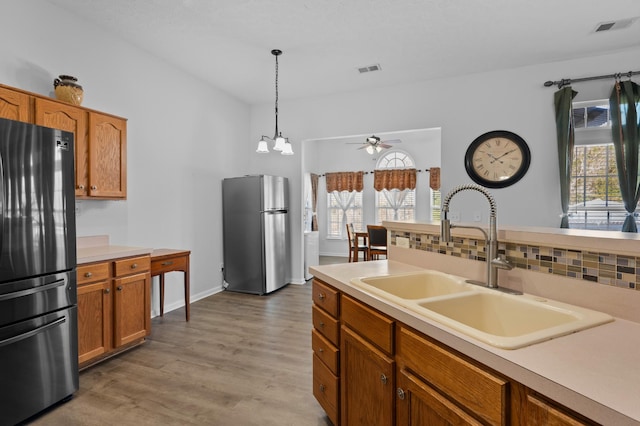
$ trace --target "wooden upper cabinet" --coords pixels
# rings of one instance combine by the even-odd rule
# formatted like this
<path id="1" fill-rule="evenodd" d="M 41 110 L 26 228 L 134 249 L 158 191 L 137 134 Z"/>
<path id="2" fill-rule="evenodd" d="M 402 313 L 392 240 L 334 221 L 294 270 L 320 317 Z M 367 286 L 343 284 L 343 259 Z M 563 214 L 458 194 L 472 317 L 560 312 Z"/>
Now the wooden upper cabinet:
<path id="1" fill-rule="evenodd" d="M 88 195 L 88 145 L 87 112 L 74 106 L 48 100 L 37 98 L 35 100 L 35 124 L 58 129 L 74 133 L 75 166 L 76 196 L 83 197 Z"/>
<path id="2" fill-rule="evenodd" d="M 33 93 L 0 85 L 0 117 L 68 131 L 74 133 L 76 195 L 77 199 L 126 199 L 126 146 L 127 142 L 126 133 L 127 119 L 103 113 L 79 106 L 73 105 Z"/>
<path id="3" fill-rule="evenodd" d="M 18 92 L 0 87 L 0 118 L 4 118 L 17 121 L 28 122 L 30 121 L 30 96 L 24 93 Z"/>
<path id="4" fill-rule="evenodd" d="M 90 197 L 114 198 L 126 198 L 126 120 L 121 118 L 95 112 L 89 112 L 89 193 Z"/>

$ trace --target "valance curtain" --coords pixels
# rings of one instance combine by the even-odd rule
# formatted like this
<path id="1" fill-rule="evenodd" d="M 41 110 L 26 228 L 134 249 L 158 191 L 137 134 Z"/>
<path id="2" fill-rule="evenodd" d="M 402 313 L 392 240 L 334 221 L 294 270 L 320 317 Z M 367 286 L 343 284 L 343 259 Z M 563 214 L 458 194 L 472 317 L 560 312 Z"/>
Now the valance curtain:
<path id="1" fill-rule="evenodd" d="M 364 174 L 363 170 L 358 172 L 344 172 L 326 173 L 325 178 L 326 181 L 327 193 L 330 193 L 334 191 L 347 191 L 349 192 L 354 191 L 361 192 L 363 189 L 363 178 Z"/>
<path id="2" fill-rule="evenodd" d="M 638 175 L 639 167 L 639 147 L 640 122 L 638 118 L 640 114 L 640 93 L 639 86 L 631 81 L 617 82 L 614 87 L 609 100 L 612 125 L 612 136 L 615 149 L 620 189 L 625 208 L 628 213 L 622 228 L 622 232 L 637 232 L 637 226 L 634 215 L 640 195 Z"/>
<path id="3" fill-rule="evenodd" d="M 415 189 L 416 185 L 416 179 L 417 173 L 416 169 L 388 169 L 384 170 L 374 170 L 374 187 L 376 191 L 396 189 L 402 191 L 406 189 Z"/>
<path id="4" fill-rule="evenodd" d="M 318 231 L 317 210 L 317 205 L 318 187 L 319 177 L 317 174 L 311 173 L 310 176 L 311 181 L 312 203 L 312 216 L 311 231 Z"/>
<path id="5" fill-rule="evenodd" d="M 342 223 L 347 224 L 347 212 L 348 210 L 354 202 L 356 193 L 363 191 L 363 178 L 364 174 L 363 170 L 358 172 L 346 172 L 326 173 L 325 176 L 327 191 L 334 199 L 342 211 Z"/>
<path id="6" fill-rule="evenodd" d="M 560 183 L 562 216 L 560 228 L 569 228 L 568 211 L 570 196 L 570 183 L 575 141 L 574 134 L 574 127 L 572 113 L 572 100 L 577 94 L 570 86 L 566 86 L 554 93 L 554 102 L 556 122 Z"/>

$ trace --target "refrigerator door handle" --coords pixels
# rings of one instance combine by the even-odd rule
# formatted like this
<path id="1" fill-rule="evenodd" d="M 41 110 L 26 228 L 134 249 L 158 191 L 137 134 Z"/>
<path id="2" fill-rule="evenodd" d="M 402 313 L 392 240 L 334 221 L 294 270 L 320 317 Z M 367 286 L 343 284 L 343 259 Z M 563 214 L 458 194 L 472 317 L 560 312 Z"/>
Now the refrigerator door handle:
<path id="1" fill-rule="evenodd" d="M 4 200 L 5 196 L 4 191 L 4 169 L 2 157 L 0 154 L 0 257 L 3 251 L 4 229 Z"/>
<path id="2" fill-rule="evenodd" d="M 13 292 L 0 295 L 0 301 L 3 301 L 41 292 L 47 291 L 53 288 L 65 285 L 67 281 L 65 277 L 64 279 L 57 280 L 49 284 L 41 286 L 23 290 Z"/>
<path id="3" fill-rule="evenodd" d="M 26 332 L 19 335 L 8 338 L 0 341 L 0 347 L 15 343 L 19 341 L 23 340 L 36 335 L 56 326 L 62 324 L 66 322 L 66 317 L 61 317 L 61 318 L 39 327 Z"/>

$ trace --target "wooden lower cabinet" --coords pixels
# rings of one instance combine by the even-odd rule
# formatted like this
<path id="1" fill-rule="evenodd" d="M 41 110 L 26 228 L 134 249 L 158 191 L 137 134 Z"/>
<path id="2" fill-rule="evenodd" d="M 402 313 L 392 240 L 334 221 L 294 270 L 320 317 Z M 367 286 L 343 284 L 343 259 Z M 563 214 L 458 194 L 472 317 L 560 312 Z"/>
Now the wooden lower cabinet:
<path id="1" fill-rule="evenodd" d="M 434 426 L 457 425 L 470 425 L 479 426 L 483 424 L 475 419 L 428 384 L 408 371 L 401 368 L 398 373 L 397 378 L 396 425 L 401 426 L 417 426 L 430 425 Z"/>
<path id="2" fill-rule="evenodd" d="M 313 283 L 313 323 L 315 328 L 312 332 L 314 395 L 335 425 L 404 425 L 422 426 L 457 425 L 572 426 L 597 424 L 529 389 L 525 386 L 495 371 L 349 296 L 341 293 L 327 284 L 316 279 Z"/>
<path id="3" fill-rule="evenodd" d="M 79 265 L 77 269 L 78 281 L 78 348 L 80 369 L 86 367 L 105 358 L 143 342 L 151 330 L 150 297 L 151 276 L 150 271 L 150 258 L 148 255 L 110 261 Z"/>
<path id="4" fill-rule="evenodd" d="M 395 382 L 395 361 L 347 327 L 342 326 L 340 351 L 341 355 L 341 388 L 342 404 L 341 423 L 347 425 L 387 426 L 394 424 Z"/>

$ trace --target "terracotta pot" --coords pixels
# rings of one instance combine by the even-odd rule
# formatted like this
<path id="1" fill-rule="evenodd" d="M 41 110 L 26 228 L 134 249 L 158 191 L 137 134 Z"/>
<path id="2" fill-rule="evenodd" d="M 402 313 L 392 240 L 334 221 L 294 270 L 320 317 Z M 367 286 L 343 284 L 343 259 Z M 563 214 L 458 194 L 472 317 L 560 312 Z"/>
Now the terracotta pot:
<path id="1" fill-rule="evenodd" d="M 53 83 L 55 95 L 57 99 L 75 105 L 81 105 L 83 98 L 83 89 L 81 85 L 77 84 L 77 78 L 66 75 L 60 75 L 59 78 L 54 79 Z"/>

